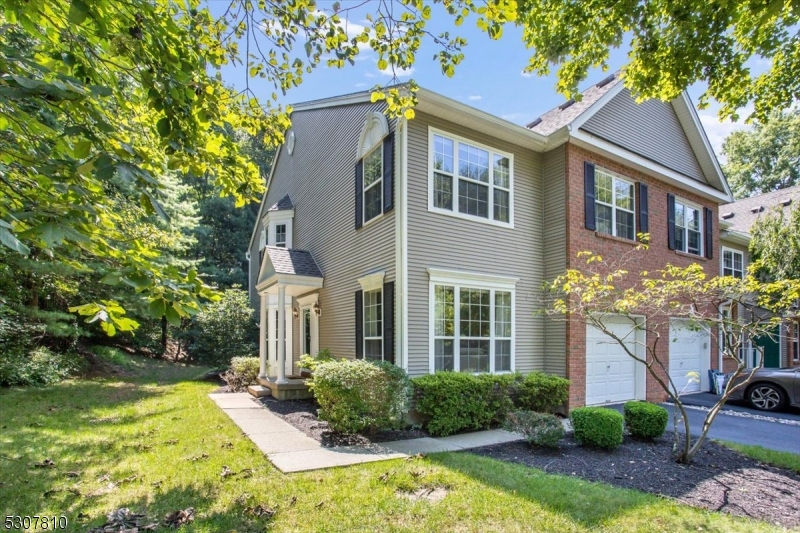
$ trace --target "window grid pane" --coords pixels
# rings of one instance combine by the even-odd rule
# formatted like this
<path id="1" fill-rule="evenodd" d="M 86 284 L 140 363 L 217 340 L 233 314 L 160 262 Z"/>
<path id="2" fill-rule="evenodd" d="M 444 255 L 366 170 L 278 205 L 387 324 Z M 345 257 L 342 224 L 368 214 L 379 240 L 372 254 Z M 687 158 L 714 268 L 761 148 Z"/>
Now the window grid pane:
<path id="1" fill-rule="evenodd" d="M 383 357 L 383 341 L 382 337 L 383 327 L 382 298 L 382 291 L 380 289 L 371 291 L 365 291 L 363 295 L 364 315 L 364 355 L 366 359 L 375 360 L 381 360 Z"/>
<path id="2" fill-rule="evenodd" d="M 489 183 L 489 155 L 488 151 L 463 143 L 459 143 L 459 174 L 460 176 L 485 183 Z"/>
<path id="3" fill-rule="evenodd" d="M 365 189 L 382 178 L 382 151 L 381 146 L 379 146 L 363 158 L 363 173 L 364 187 Z"/>
<path id="4" fill-rule="evenodd" d="M 494 210 L 493 214 L 494 220 L 505 222 L 509 222 L 509 192 L 499 189 L 494 189 Z"/>
<path id="5" fill-rule="evenodd" d="M 701 255 L 702 241 L 700 210 L 675 202 L 675 246 L 677 250 L 697 255 Z"/>
<path id="6" fill-rule="evenodd" d="M 276 247 L 286 247 L 286 224 L 275 225 L 276 237 Z"/>
<path id="7" fill-rule="evenodd" d="M 453 177 L 436 172 L 434 175 L 434 207 L 450 210 L 453 210 Z"/>
<path id="8" fill-rule="evenodd" d="M 483 218 L 488 218 L 488 193 L 489 187 L 470 181 L 459 179 L 459 212 Z"/>
<path id="9" fill-rule="evenodd" d="M 453 142 L 451 139 L 443 137 L 439 135 L 434 135 L 434 170 L 442 171 L 449 173 L 453 173 Z"/>
<path id="10" fill-rule="evenodd" d="M 500 155 L 494 155 L 493 174 L 493 181 L 495 186 L 505 189 L 510 189 L 510 162 L 508 158 Z"/>
<path id="11" fill-rule="evenodd" d="M 363 158 L 363 164 L 364 207 L 363 208 L 364 223 L 376 217 L 382 213 L 382 177 L 383 171 L 382 148 L 380 145 Z"/>
<path id="12" fill-rule="evenodd" d="M 617 236 L 631 240 L 635 240 L 634 205 L 634 188 L 633 184 L 613 176 L 598 169 L 595 176 L 595 205 L 596 231 L 605 234 Z"/>

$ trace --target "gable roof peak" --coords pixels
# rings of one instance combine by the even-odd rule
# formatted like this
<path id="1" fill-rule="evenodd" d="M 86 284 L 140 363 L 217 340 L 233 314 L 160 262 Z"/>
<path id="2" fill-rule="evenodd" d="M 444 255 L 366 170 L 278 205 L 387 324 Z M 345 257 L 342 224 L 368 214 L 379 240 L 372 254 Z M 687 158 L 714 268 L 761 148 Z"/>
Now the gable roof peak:
<path id="1" fill-rule="evenodd" d="M 287 194 L 277 202 L 270 207 L 267 211 L 269 212 L 276 211 L 290 210 L 294 208 L 294 206 L 288 194 Z"/>

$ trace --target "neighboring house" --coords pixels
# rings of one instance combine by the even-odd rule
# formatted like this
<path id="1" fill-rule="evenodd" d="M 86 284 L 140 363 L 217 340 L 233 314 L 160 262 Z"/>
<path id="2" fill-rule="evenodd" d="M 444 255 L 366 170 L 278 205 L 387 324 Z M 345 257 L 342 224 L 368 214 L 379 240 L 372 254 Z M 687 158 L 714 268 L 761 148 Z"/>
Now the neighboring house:
<path id="1" fill-rule="evenodd" d="M 784 209 L 790 209 L 800 204 L 800 186 L 795 186 L 740 200 L 719 207 L 720 223 L 721 258 L 720 271 L 721 275 L 732 275 L 740 278 L 745 274 L 750 263 L 750 258 L 748 252 L 753 225 L 760 216 Z M 798 344 L 800 337 L 800 324 L 795 321 L 788 321 L 776 329 L 772 336 L 762 336 L 749 342 L 741 351 L 740 357 L 748 367 L 756 367 L 760 362 L 759 358 L 763 348 L 763 366 L 769 368 L 800 366 L 800 352 Z"/>
<path id="2" fill-rule="evenodd" d="M 546 371 L 571 379 L 570 407 L 636 399 L 663 399 L 663 394 L 646 375 L 645 369 L 585 325 L 547 320 L 539 314 L 542 283 L 578 265 L 576 253 L 588 249 L 612 257 L 633 249 L 639 232 L 651 234 L 642 266 L 648 269 L 699 262 L 711 274 L 717 274 L 718 206 L 733 199 L 691 102 L 685 94 L 669 104 L 654 100 L 637 105 L 617 77 L 611 76 L 586 91 L 580 103 L 569 101 L 524 128 L 422 88 L 414 120 L 386 120 L 383 103 L 371 103 L 369 91 L 294 105 L 292 127 L 275 160 L 250 247 L 250 297 L 262 316 L 262 352 L 271 376 L 296 374 L 299 355 L 328 348 L 335 357 L 382 359 L 401 366 L 413 376 L 443 370 L 479 372 Z M 716 346 L 676 322 L 667 334 L 676 341 L 662 347 L 662 358 L 671 364 L 674 379 L 685 381 L 688 371 L 699 371 L 707 391 L 707 368 L 716 366 Z"/>

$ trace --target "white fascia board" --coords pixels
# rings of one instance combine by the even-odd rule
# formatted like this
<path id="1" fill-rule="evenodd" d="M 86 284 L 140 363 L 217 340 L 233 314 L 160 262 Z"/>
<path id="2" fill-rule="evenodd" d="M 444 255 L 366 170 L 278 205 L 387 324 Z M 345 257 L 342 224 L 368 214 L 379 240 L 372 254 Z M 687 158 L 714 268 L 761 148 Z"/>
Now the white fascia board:
<path id="1" fill-rule="evenodd" d="M 749 247 L 751 235 L 746 233 L 729 230 L 725 230 L 720 232 L 720 240 L 732 243 L 743 246 Z"/>
<path id="2" fill-rule="evenodd" d="M 526 128 L 485 112 L 421 87 L 417 92 L 418 102 L 416 110 L 457 123 L 489 135 L 506 142 L 539 152 L 544 151 L 547 143 L 547 137 Z"/>
<path id="3" fill-rule="evenodd" d="M 274 211 L 267 211 L 263 217 L 265 221 L 276 222 L 276 223 L 283 222 L 291 221 L 295 214 L 294 208 L 290 209 Z"/>
<path id="4" fill-rule="evenodd" d="M 287 289 L 286 295 L 306 294 L 310 289 L 318 289 L 323 287 L 323 278 L 306 276 L 302 276 L 291 274 L 274 274 L 261 282 L 256 287 L 260 294 L 269 293 L 270 289 L 277 290 L 277 286 L 284 285 Z"/>
<path id="5" fill-rule="evenodd" d="M 680 97 L 672 102 L 679 120 L 684 116 L 688 115 L 694 128 L 696 135 L 690 134 L 693 132 L 687 132 L 687 138 L 697 154 L 698 150 L 702 155 L 701 160 L 706 158 L 707 165 L 703 165 L 722 186 L 727 194 L 730 202 L 734 201 L 733 195 L 720 166 L 719 162 L 703 127 L 696 110 L 689 97 L 687 91 L 683 91 Z M 707 168 L 710 162 L 711 169 Z M 686 125 L 682 124 L 686 130 Z"/>
<path id="6" fill-rule="evenodd" d="M 701 183 L 613 144 L 601 139 L 582 130 L 572 131 L 571 140 L 577 145 L 602 154 L 624 165 L 630 166 L 648 174 L 654 174 L 659 178 L 682 189 L 699 195 L 705 198 L 713 200 L 719 203 L 725 203 L 730 202 L 730 197 L 724 192 L 718 190 L 709 185 Z"/>

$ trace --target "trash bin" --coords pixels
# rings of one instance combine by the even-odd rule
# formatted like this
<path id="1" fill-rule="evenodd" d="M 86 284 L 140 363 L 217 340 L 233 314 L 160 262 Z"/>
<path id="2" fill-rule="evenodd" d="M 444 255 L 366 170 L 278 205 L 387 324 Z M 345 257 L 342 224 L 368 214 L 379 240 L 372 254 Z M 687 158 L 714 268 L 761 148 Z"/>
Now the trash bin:
<path id="1" fill-rule="evenodd" d="M 709 376 L 710 392 L 717 395 L 721 395 L 723 391 L 725 378 L 725 373 L 713 370 L 709 370 Z"/>

